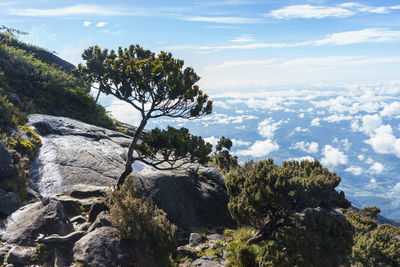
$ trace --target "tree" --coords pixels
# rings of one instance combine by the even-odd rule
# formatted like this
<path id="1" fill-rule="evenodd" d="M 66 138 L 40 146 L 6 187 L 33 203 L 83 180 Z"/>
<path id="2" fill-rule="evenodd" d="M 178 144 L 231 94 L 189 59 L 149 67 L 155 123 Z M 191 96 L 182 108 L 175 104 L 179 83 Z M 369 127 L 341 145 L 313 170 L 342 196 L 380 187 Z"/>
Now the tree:
<path id="1" fill-rule="evenodd" d="M 213 157 L 215 161 L 216 164 L 220 170 L 228 172 L 233 168 L 237 167 L 238 165 L 237 158 L 238 160 L 237 156 L 232 156 L 229 152 L 233 144 L 231 140 L 222 136 L 218 141 L 216 146 L 216 150 L 214 153 Z"/>
<path id="2" fill-rule="evenodd" d="M 340 184 L 340 177 L 321 166 L 318 161 L 311 162 L 307 161 L 286 161 L 280 166 L 274 164 L 272 158 L 252 164 L 247 164 L 245 168 L 239 168 L 227 176 L 226 183 L 228 191 L 231 197 L 228 206 L 233 218 L 241 225 L 249 226 L 258 230 L 257 234 L 248 241 L 248 245 L 264 243 L 265 250 L 259 257 L 261 262 L 271 261 L 277 266 L 319 266 L 325 262 L 331 262 L 333 266 L 342 263 L 351 252 L 353 241 L 353 228 L 340 211 L 335 211 L 337 207 L 348 208 L 351 204 L 346 200 L 343 192 L 338 193 L 335 189 Z M 282 257 L 272 259 L 278 256 L 277 251 L 283 253 Z"/>
<path id="3" fill-rule="evenodd" d="M 141 121 L 134 134 L 129 148 L 124 171 L 120 176 L 117 184 L 119 188 L 124 182 L 126 178 L 132 171 L 132 164 L 136 159 L 159 169 L 173 169 L 181 166 L 186 162 L 193 162 L 194 160 L 205 161 L 204 154 L 211 152 L 211 147 L 198 137 L 191 137 L 186 129 L 177 130 L 171 127 L 166 131 L 155 130 L 146 135 L 146 139 L 140 146 L 139 156 L 135 157 L 133 153 L 138 149 L 138 142 L 143 136 L 143 130 L 150 119 L 164 117 L 192 119 L 212 113 L 212 101 L 208 100 L 208 96 L 202 92 L 196 84 L 200 78 L 190 66 L 183 69 L 184 61 L 173 58 L 171 53 L 162 52 L 158 55 L 137 45 L 132 45 L 128 48 L 119 48 L 117 53 L 113 50 L 102 49 L 98 46 L 91 46 L 83 52 L 82 57 L 86 62 L 86 66 L 79 64 L 77 74 L 91 84 L 96 85 L 99 91 L 117 98 L 128 103 L 141 114 Z M 149 141 L 156 143 L 155 136 L 173 137 L 172 143 L 167 142 L 168 147 L 163 147 L 163 143 L 157 143 L 157 149 L 147 150 L 143 147 L 151 148 Z M 178 147 L 170 146 L 177 144 L 179 140 L 187 142 Z M 164 163 L 169 163 L 169 167 L 163 167 Z M 145 158 L 150 155 L 151 161 Z M 185 144 L 190 145 L 185 148 Z"/>

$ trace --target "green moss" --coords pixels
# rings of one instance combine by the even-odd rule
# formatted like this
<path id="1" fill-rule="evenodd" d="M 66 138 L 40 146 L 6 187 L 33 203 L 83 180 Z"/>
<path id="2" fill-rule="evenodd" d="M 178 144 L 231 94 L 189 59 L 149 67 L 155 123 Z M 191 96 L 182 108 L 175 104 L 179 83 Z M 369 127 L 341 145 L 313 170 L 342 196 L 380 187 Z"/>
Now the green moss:
<path id="1" fill-rule="evenodd" d="M 31 259 L 33 262 L 38 263 L 42 261 L 46 255 L 47 253 L 47 246 L 44 244 L 38 243 L 36 246 L 35 252 L 32 254 Z"/>

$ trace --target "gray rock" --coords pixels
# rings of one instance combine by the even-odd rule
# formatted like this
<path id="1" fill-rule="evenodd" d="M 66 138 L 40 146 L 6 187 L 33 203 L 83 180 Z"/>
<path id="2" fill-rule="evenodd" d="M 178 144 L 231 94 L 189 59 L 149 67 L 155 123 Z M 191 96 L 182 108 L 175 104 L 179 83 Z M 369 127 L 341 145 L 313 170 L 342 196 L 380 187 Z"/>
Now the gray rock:
<path id="1" fill-rule="evenodd" d="M 226 240 L 225 237 L 221 236 L 223 235 L 217 234 L 210 234 L 212 235 L 208 235 L 207 238 L 209 240 L 220 240 L 224 241 Z"/>
<path id="2" fill-rule="evenodd" d="M 4 146 L 0 141 L 0 177 L 9 177 L 14 175 L 15 174 L 15 170 L 13 164 L 13 158 L 11 154 Z"/>
<path id="3" fill-rule="evenodd" d="M 55 199 L 44 198 L 42 202 L 38 202 L 26 205 L 15 212 L 10 216 L 7 219 L 5 231 L 2 237 L 5 242 L 21 245 L 34 245 L 34 241 L 39 234 L 49 235 L 52 234 L 66 235 L 73 231 L 73 227 L 67 216 L 61 203 Z"/>
<path id="4" fill-rule="evenodd" d="M 86 222 L 86 218 L 81 215 L 77 215 L 79 216 L 76 216 L 70 219 L 71 223 L 82 224 Z"/>
<path id="5" fill-rule="evenodd" d="M 88 222 L 94 222 L 96 219 L 98 214 L 103 211 L 107 211 L 108 209 L 107 205 L 102 201 L 98 202 L 93 203 L 89 211 L 88 218 Z"/>
<path id="6" fill-rule="evenodd" d="M 83 185 L 77 185 L 79 186 L 74 186 L 72 190 L 69 195 L 72 197 L 77 198 L 85 198 L 98 197 L 102 197 L 106 196 L 106 194 L 108 187 L 102 186 L 90 186 L 86 185 L 82 186 Z"/>
<path id="7" fill-rule="evenodd" d="M 13 192 L 6 192 L 2 189 L 0 187 L 0 214 L 7 216 L 19 208 L 19 202 L 17 194 Z"/>
<path id="8" fill-rule="evenodd" d="M 91 225 L 91 223 L 87 222 L 83 224 L 78 227 L 77 231 L 88 231 L 88 230 Z"/>
<path id="9" fill-rule="evenodd" d="M 222 267 L 225 265 L 219 262 L 214 259 L 205 259 L 199 258 L 201 259 L 197 259 L 190 264 L 190 266 L 203 267 Z"/>
<path id="10" fill-rule="evenodd" d="M 203 176 L 195 176 L 180 172 L 149 172 L 141 175 L 135 175 L 136 183 L 139 193 L 144 197 L 150 197 L 158 207 L 164 210 L 167 214 L 168 219 L 179 227 L 186 230 L 195 230 L 213 227 L 231 227 L 235 225 L 228 210 L 227 206 L 229 198 L 225 188 L 211 183 Z"/>
<path id="11" fill-rule="evenodd" d="M 210 180 L 215 182 L 216 183 L 220 186 L 224 188 L 225 188 L 225 177 L 221 174 L 214 168 L 209 167 L 207 168 L 201 168 L 199 171 L 201 175 Z"/>
<path id="12" fill-rule="evenodd" d="M 118 230 L 111 227 L 101 227 L 89 233 L 76 242 L 73 249 L 74 255 L 74 261 L 81 263 L 85 265 L 100 267 L 111 267 L 120 265 L 124 266 L 128 266 L 128 264 L 133 262 L 127 246 L 118 239 Z"/>
<path id="13" fill-rule="evenodd" d="M 102 200 L 96 199 L 78 199 L 61 196 L 59 199 L 67 213 L 71 216 L 81 215 L 83 211 L 84 212 L 88 212 L 89 211 L 91 206 L 95 203 L 100 201 Z"/>
<path id="14" fill-rule="evenodd" d="M 205 242 L 207 239 L 203 236 L 197 233 L 191 233 L 190 236 L 189 241 L 189 245 L 190 247 L 194 247 L 200 244 Z"/>
<path id="15" fill-rule="evenodd" d="M 176 249 L 174 257 L 177 258 L 177 257 L 182 258 L 189 257 L 187 258 L 195 259 L 197 256 L 198 251 L 182 246 L 181 246 Z"/>
<path id="16" fill-rule="evenodd" d="M 22 102 L 19 96 L 15 93 L 11 93 L 8 97 L 8 98 L 10 101 L 12 103 L 16 105 L 22 105 Z"/>
<path id="17" fill-rule="evenodd" d="M 31 264 L 31 257 L 35 250 L 35 248 L 31 247 L 25 247 L 15 246 L 8 252 L 7 262 L 18 266 L 25 266 Z"/>
<path id="18" fill-rule="evenodd" d="M 111 222 L 108 220 L 107 215 L 105 211 L 102 212 L 101 212 L 97 215 L 96 219 L 88 229 L 88 232 L 91 232 L 96 229 L 105 226 L 111 226 Z"/>
<path id="19" fill-rule="evenodd" d="M 74 243 L 86 234 L 86 232 L 82 231 L 76 231 L 64 236 L 60 236 L 56 234 L 55 234 L 45 237 L 41 235 L 36 239 L 37 244 L 38 243 L 49 244 L 70 244 Z"/>

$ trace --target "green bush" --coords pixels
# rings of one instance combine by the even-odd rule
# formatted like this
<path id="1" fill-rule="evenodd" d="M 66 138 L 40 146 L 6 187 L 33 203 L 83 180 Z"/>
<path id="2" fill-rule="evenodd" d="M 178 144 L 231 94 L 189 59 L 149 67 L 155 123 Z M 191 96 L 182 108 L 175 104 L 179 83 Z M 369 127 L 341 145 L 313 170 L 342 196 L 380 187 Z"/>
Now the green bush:
<path id="1" fill-rule="evenodd" d="M 122 238 L 134 242 L 136 241 L 143 242 L 148 246 L 152 255 L 160 266 L 166 266 L 169 262 L 169 257 L 176 247 L 175 238 L 176 227 L 169 222 L 164 211 L 155 206 L 151 200 L 142 200 L 139 196 L 133 178 L 129 177 L 120 189 L 114 192 L 108 202 L 110 209 L 110 219 L 113 225 L 119 229 Z"/>

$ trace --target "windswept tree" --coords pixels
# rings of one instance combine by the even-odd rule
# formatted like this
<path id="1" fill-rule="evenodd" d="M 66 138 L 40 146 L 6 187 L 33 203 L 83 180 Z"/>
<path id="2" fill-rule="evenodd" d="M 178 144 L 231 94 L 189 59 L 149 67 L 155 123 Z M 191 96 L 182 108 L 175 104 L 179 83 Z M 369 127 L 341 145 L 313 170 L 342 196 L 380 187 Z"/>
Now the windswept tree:
<path id="1" fill-rule="evenodd" d="M 86 62 L 86 66 L 80 64 L 77 71 L 79 75 L 106 95 L 112 95 L 119 99 L 128 103 L 141 114 L 141 121 L 136 130 L 129 148 L 124 171 L 118 179 L 118 188 L 122 185 L 127 177 L 132 171 L 132 163 L 137 160 L 161 170 L 177 168 L 188 162 L 198 161 L 202 163 L 206 162 L 211 151 L 211 145 L 205 143 L 202 138 L 190 135 L 186 128 L 178 129 L 170 127 L 166 130 L 155 129 L 149 133 L 142 134 L 148 120 L 163 117 L 193 119 L 212 113 L 212 101 L 208 100 L 208 96 L 202 92 L 196 84 L 200 78 L 191 67 L 183 67 L 185 61 L 173 58 L 171 53 L 163 52 L 156 54 L 137 45 L 132 45 L 128 48 L 119 48 L 117 52 L 113 50 L 102 49 L 98 46 L 91 46 L 83 52 L 82 57 Z M 133 155 L 135 150 L 138 156 Z M 140 138 L 142 142 L 138 145 Z"/>
<path id="2" fill-rule="evenodd" d="M 216 149 L 213 155 L 214 160 L 216 164 L 220 170 L 228 172 L 233 168 L 237 167 L 238 165 L 237 159 L 238 160 L 237 156 L 232 156 L 229 152 L 233 144 L 231 140 L 231 139 L 222 136 L 218 141 L 216 145 Z"/>

